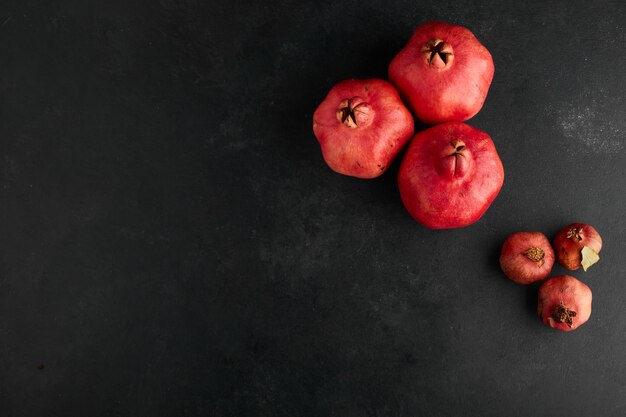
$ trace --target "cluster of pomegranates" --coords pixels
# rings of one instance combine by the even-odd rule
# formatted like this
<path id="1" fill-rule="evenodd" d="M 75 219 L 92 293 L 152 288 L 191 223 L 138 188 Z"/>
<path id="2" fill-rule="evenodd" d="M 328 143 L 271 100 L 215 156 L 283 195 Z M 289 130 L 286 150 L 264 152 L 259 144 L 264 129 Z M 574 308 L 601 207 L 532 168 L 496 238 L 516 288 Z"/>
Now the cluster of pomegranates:
<path id="1" fill-rule="evenodd" d="M 520 232 L 510 235 L 505 241 L 501 250 L 500 261 L 501 268 L 507 277 L 518 284 L 531 284 L 545 279 L 549 276 L 555 261 L 568 270 L 576 270 L 582 267 L 585 271 L 599 260 L 598 254 L 602 247 L 602 240 L 597 230 L 588 224 L 576 223 L 567 226 L 557 233 L 552 244 L 542 232 Z M 560 275 L 548 279 L 540 285 L 538 299 L 538 314 L 547 326 L 565 331 L 572 331 L 586 322 L 591 315 L 592 293 L 587 285 L 570 275 Z"/>
<path id="2" fill-rule="evenodd" d="M 501 189 L 504 179 L 503 166 L 489 135 L 464 123 L 482 108 L 494 75 L 494 65 L 490 53 L 467 28 L 441 22 L 429 22 L 419 26 L 406 45 L 389 64 L 389 81 L 380 79 L 346 80 L 335 85 L 314 113 L 313 128 L 326 162 L 333 171 L 360 178 L 374 178 L 384 173 L 410 140 L 399 170 L 398 181 L 401 198 L 409 213 L 422 225 L 435 229 L 458 228 L 474 223 L 485 213 Z M 414 121 L 412 114 L 424 124 L 433 126 L 414 135 Z"/>
<path id="3" fill-rule="evenodd" d="M 323 157 L 330 168 L 339 173 L 360 178 L 374 178 L 383 174 L 408 143 L 398 173 L 399 192 L 404 205 L 412 217 L 422 225 L 436 230 L 468 226 L 482 217 L 499 193 L 504 181 L 503 166 L 489 134 L 463 123 L 481 111 L 494 75 L 494 65 L 490 53 L 466 27 L 440 22 L 427 22 L 418 27 L 406 45 L 393 59 L 388 70 L 389 80 L 377 79 L 345 80 L 335 85 L 314 112 L 313 131 L 320 145 Z M 599 235 L 591 226 L 574 223 L 556 236 L 553 250 L 546 236 L 538 232 L 521 232 L 510 236 L 503 245 L 500 261 L 504 273 L 516 283 L 529 284 L 547 278 L 556 259 L 566 268 L 574 270 L 582 265 L 585 269 L 598 259 L 601 243 Z M 591 314 L 591 289 L 571 276 L 564 275 L 548 279 L 539 290 L 539 314 L 547 325 L 566 331 L 573 330 L 585 322 Z M 429 127 L 416 134 L 413 116 Z"/>

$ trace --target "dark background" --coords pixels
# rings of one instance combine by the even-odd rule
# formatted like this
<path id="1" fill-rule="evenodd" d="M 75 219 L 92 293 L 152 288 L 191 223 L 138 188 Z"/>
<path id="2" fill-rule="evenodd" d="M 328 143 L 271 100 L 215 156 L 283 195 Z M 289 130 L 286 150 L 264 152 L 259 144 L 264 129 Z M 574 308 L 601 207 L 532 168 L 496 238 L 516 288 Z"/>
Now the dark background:
<path id="1" fill-rule="evenodd" d="M 235 1 L 40 1 L 2 2 L 0 17 L 0 416 L 45 416 L 622 416 L 626 414 L 625 220 L 626 18 L 623 1 L 504 2 L 366 1 L 247 2 Z M 483 218 L 468 228 L 443 231 L 426 230 L 411 219 L 400 202 L 396 182 L 397 163 L 378 180 L 360 180 L 335 174 L 324 163 L 312 129 L 312 112 L 334 84 L 349 77 L 386 77 L 387 65 L 419 24 L 433 18 L 468 26 L 493 54 L 496 71 L 485 107 L 468 123 L 491 134 L 505 167 L 506 179 L 500 195 Z M 523 287 L 508 281 L 498 268 L 499 249 L 508 234 L 523 230 L 541 230 L 550 237 L 570 222 L 592 223 L 605 239 L 600 263 L 587 272 L 572 273 L 593 288 L 594 308 L 590 321 L 572 334 L 546 328 L 535 314 L 537 286 Z M 567 272 L 555 266 L 553 276 Z"/>

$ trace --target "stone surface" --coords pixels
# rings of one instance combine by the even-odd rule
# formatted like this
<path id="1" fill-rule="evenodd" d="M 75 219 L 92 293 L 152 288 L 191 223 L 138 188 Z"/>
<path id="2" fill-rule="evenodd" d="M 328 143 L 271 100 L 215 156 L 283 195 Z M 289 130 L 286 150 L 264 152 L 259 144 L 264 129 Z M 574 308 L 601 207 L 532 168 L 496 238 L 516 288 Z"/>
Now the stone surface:
<path id="1" fill-rule="evenodd" d="M 343 1 L 264 2 L 172 0 L 51 2 L 27 0 L 0 5 L 0 415 L 5 416 L 527 416 L 581 415 L 622 416 L 626 413 L 626 318 L 622 313 L 626 289 L 624 251 L 626 84 L 626 14 L 621 1 L 523 2 Z M 483 110 L 467 123 L 491 134 L 505 166 L 505 186 L 485 217 L 469 228 L 436 232 L 418 226 L 403 208 L 396 185 L 397 162 L 382 178 L 365 181 L 337 175 L 325 165 L 311 128 L 313 111 L 334 83 L 349 77 L 386 77 L 387 65 L 419 23 L 435 18 L 468 26 L 495 57 L 495 77 Z M 605 243 L 600 262 L 587 272 L 573 274 L 592 288 L 595 306 L 589 323 L 569 335 L 547 329 L 536 315 L 537 286 L 521 287 L 509 281 L 498 268 L 499 249 L 507 235 L 520 230 L 539 230 L 551 237 L 569 222 L 586 222 L 597 228 Z M 556 265 L 553 276 L 566 272 Z"/>

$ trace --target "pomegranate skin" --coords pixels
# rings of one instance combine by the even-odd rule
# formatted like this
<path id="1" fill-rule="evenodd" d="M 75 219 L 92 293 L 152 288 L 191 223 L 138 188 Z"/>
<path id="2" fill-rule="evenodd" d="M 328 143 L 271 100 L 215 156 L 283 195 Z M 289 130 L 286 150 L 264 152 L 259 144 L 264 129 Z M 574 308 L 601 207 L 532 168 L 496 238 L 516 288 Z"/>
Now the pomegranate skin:
<path id="1" fill-rule="evenodd" d="M 387 81 L 380 79 L 368 79 L 360 80 L 353 79 L 343 81 L 334 86 L 313 114 L 313 131 L 320 145 L 324 160 L 332 170 L 342 174 L 362 178 L 374 178 L 383 174 L 414 133 L 414 122 L 412 116 L 403 103 L 395 87 Z"/>
<path id="2" fill-rule="evenodd" d="M 574 223 L 567 226 L 557 233 L 553 241 L 555 251 L 557 260 L 563 267 L 569 270 L 576 270 L 581 267 L 582 255 L 582 249 L 586 246 L 592 249 L 597 253 L 600 253 L 602 246 L 602 240 L 596 229 L 589 225 L 581 223 Z"/>
<path id="3" fill-rule="evenodd" d="M 492 140 L 486 133 L 463 123 L 449 122 L 429 128 L 416 134 L 410 144 L 402 161 L 398 175 L 398 181 L 401 198 L 407 210 L 416 221 L 425 226 L 434 229 L 444 229 L 464 227 L 476 222 L 487 210 L 500 191 L 504 180 L 504 170 Z"/>
<path id="4" fill-rule="evenodd" d="M 547 326 L 564 331 L 570 331 L 574 330 L 583 324 L 589 319 L 592 309 L 592 294 L 591 290 L 588 286 L 572 276 L 566 275 L 562 275 L 547 279 L 539 288 L 538 303 L 538 314 Z"/>
<path id="5" fill-rule="evenodd" d="M 503 271 L 506 276 L 513 281 L 519 284 L 527 285 L 547 278 L 550 273 L 554 263 L 555 257 L 554 252 L 547 237 L 542 232 L 519 232 L 511 235 L 506 239 L 503 245 L 500 257 L 500 264 Z"/>
<path id="6" fill-rule="evenodd" d="M 427 22 L 417 28 L 405 47 L 394 57 L 389 67 L 389 80 L 395 85 L 418 119 L 427 124 L 435 124 L 448 121 L 466 121 L 475 115 L 482 108 L 494 75 L 494 65 L 492 57 L 487 48 L 482 45 L 469 29 L 461 26 L 440 22 Z"/>

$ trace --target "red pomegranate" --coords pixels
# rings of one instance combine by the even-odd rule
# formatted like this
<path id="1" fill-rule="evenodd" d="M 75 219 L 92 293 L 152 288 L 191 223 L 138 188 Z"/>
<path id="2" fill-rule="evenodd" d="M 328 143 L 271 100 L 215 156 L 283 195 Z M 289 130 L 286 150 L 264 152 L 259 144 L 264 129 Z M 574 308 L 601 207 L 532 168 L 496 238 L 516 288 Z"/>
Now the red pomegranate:
<path id="1" fill-rule="evenodd" d="M 576 270 L 583 266 L 585 270 L 599 260 L 598 254 L 602 248 L 602 240 L 596 229 L 589 225 L 581 223 L 573 223 L 562 229 L 555 237 L 553 242 L 557 260 L 564 267 L 569 270 Z"/>
<path id="2" fill-rule="evenodd" d="M 412 109 L 418 119 L 427 124 L 434 124 L 449 121 L 464 121 L 470 119 L 482 108 L 494 75 L 494 64 L 490 53 L 466 27 L 440 22 L 427 22 L 418 27 L 404 48 L 395 56 L 389 67 L 389 79 L 398 89 L 402 96 Z"/>
<path id="3" fill-rule="evenodd" d="M 506 239 L 501 250 L 500 261 L 501 268 L 507 277 L 518 284 L 530 284 L 545 279 L 550 273 L 554 263 L 555 257 L 554 252 L 547 237 L 542 232 L 519 232 L 513 234 Z"/>
<path id="4" fill-rule="evenodd" d="M 427 227 L 435 229 L 457 228 L 467 226 L 478 220 L 487 210 L 500 191 L 504 180 L 503 167 L 492 140 L 486 133 L 463 123 L 449 122 L 432 127 L 416 134 L 409 146 L 401 164 L 398 177 L 399 188 L 402 201 L 409 212 L 418 222 Z"/>
<path id="5" fill-rule="evenodd" d="M 539 289 L 538 302 L 538 313 L 545 324 L 553 328 L 565 331 L 569 331 L 574 330 L 588 320 L 591 314 L 592 298 L 592 293 L 589 287 L 574 277 L 567 275 L 563 275 L 551 278 L 544 282 Z"/>
<path id="6" fill-rule="evenodd" d="M 324 159 L 330 168 L 339 173 L 360 178 L 375 178 L 384 172 L 414 133 L 414 124 L 412 116 L 401 100 L 397 91 L 389 82 L 379 79 L 352 80 L 343 81 L 334 86 L 316 110 L 313 117 L 313 127 L 314 133 L 319 142 Z"/>

